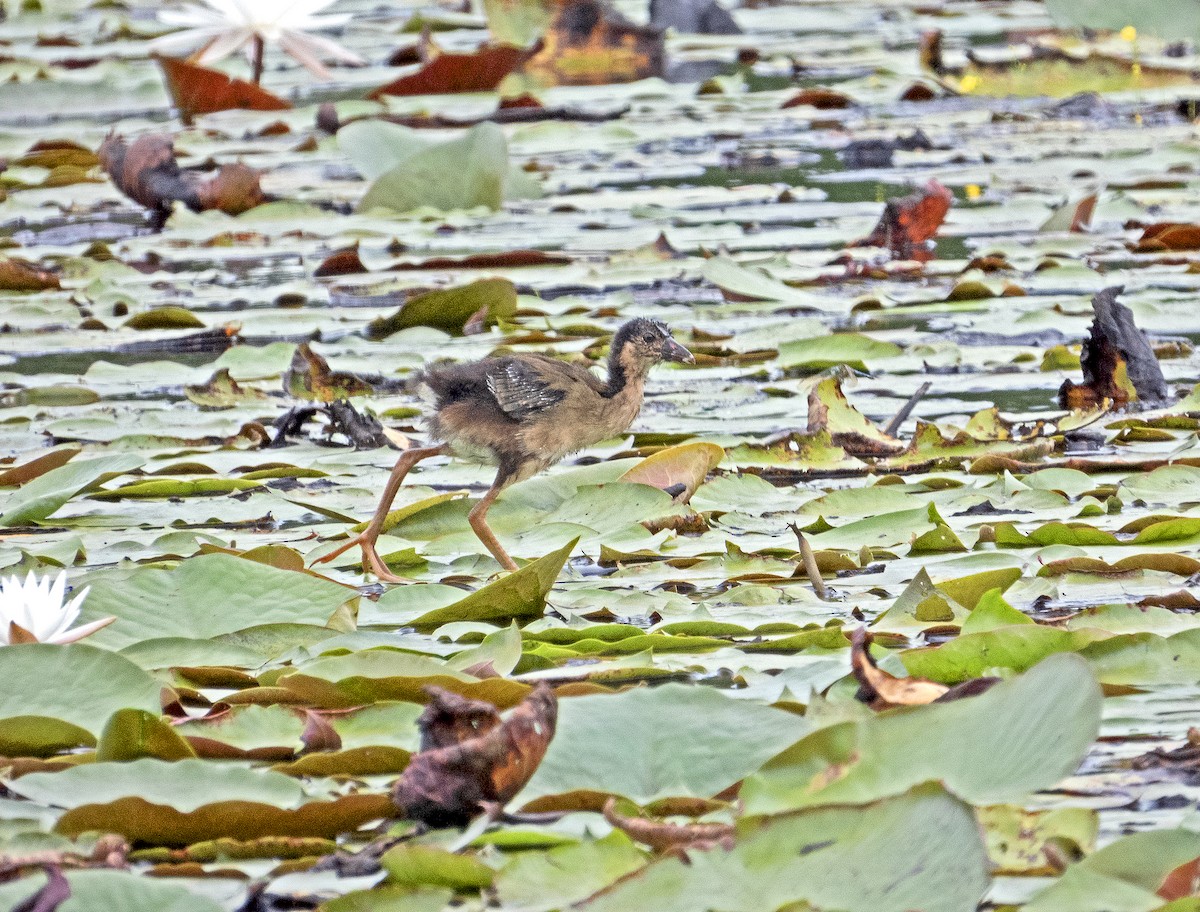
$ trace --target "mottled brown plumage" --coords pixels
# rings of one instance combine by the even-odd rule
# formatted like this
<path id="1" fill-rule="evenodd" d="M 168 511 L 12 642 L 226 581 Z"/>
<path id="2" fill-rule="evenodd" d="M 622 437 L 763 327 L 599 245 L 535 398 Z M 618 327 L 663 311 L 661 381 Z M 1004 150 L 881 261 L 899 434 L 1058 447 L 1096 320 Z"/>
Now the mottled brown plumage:
<path id="1" fill-rule="evenodd" d="M 569 454 L 626 431 L 640 411 L 646 378 L 652 366 L 662 361 L 693 362 L 692 354 L 672 339 L 665 324 L 639 317 L 624 324 L 614 337 L 608 362 L 608 380 L 600 381 L 586 367 L 538 355 L 522 354 L 431 368 L 418 377 L 418 385 L 433 401 L 429 432 L 436 445 L 406 451 L 393 470 L 368 529 L 320 560 L 327 561 L 357 544 L 362 547 L 365 561 L 382 580 L 400 581 L 383 566 L 374 546 L 399 487 L 410 468 L 423 458 L 446 453 L 497 465 L 497 475 L 490 489 L 469 513 L 472 528 L 495 558 L 508 570 L 518 569 L 486 524 L 486 512 L 501 490 L 556 463 Z"/>

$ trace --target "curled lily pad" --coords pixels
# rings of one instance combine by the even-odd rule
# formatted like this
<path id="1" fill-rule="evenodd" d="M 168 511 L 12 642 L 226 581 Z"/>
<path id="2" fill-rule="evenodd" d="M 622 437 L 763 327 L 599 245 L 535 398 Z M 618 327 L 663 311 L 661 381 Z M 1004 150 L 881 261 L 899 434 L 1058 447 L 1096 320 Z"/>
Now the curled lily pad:
<path id="1" fill-rule="evenodd" d="M 333 836 L 390 813 L 390 800 L 385 796 L 365 794 L 346 795 L 328 800 L 322 796 L 308 796 L 298 782 L 279 773 L 196 759 L 167 762 L 155 759 L 142 759 L 127 763 L 99 763 L 73 767 L 60 773 L 32 773 L 8 784 L 21 796 L 67 810 L 57 823 L 58 831 L 71 835 L 90 830 L 120 833 L 130 839 L 165 845 L 182 845 L 201 840 L 230 837 L 244 840 L 273 835 Z"/>

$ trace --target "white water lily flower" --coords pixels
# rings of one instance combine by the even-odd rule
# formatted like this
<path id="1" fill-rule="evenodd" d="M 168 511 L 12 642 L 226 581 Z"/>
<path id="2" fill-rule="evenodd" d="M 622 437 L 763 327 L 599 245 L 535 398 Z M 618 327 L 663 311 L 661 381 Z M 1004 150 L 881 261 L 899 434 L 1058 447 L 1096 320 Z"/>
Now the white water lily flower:
<path id="1" fill-rule="evenodd" d="M 361 57 L 331 40 L 307 32 L 341 26 L 351 18 L 348 14 L 316 15 L 319 11 L 331 5 L 336 0 L 202 0 L 203 5 L 194 4 L 183 10 L 158 12 L 158 19 L 166 24 L 184 26 L 183 31 L 158 38 L 151 45 L 153 50 L 171 54 L 202 46 L 196 59 L 199 64 L 212 63 L 243 49 L 254 63 L 257 43 L 274 44 L 319 77 L 329 79 L 332 75 L 321 60 L 331 58 L 355 65 L 366 64 Z"/>
<path id="2" fill-rule="evenodd" d="M 87 587 L 64 605 L 66 574 L 62 571 L 52 582 L 49 575 L 39 580 L 31 570 L 23 583 L 16 575 L 0 580 L 0 645 L 35 642 L 60 644 L 74 642 L 95 632 L 116 620 L 111 616 L 71 629 L 80 612 L 82 603 L 89 591 Z"/>

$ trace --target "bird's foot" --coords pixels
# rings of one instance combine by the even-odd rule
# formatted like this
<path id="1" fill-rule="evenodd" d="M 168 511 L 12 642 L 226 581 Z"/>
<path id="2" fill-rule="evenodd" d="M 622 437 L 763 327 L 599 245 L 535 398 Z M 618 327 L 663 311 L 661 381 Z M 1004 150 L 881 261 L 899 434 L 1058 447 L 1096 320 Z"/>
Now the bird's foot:
<path id="1" fill-rule="evenodd" d="M 356 546 L 361 547 L 363 558 L 362 562 L 364 571 L 368 569 L 376 575 L 381 581 L 389 583 L 403 583 L 412 581 L 392 573 L 378 554 L 375 545 L 377 537 L 364 532 L 351 538 L 334 550 L 314 560 L 313 564 L 327 563 Z"/>

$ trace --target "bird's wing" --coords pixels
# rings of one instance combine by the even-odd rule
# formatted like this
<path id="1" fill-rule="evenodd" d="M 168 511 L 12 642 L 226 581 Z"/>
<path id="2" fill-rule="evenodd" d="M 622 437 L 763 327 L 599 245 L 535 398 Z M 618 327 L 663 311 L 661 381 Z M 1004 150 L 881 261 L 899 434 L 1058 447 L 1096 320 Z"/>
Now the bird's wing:
<path id="1" fill-rule="evenodd" d="M 497 361 L 487 374 L 487 386 L 501 409 L 511 417 L 519 421 L 527 419 L 561 402 L 567 395 L 566 390 L 553 384 L 554 373 L 531 361 L 515 358 L 506 358 Z"/>

